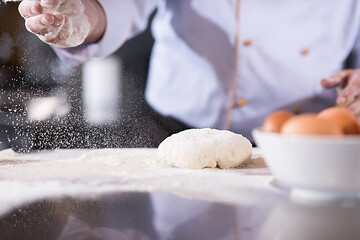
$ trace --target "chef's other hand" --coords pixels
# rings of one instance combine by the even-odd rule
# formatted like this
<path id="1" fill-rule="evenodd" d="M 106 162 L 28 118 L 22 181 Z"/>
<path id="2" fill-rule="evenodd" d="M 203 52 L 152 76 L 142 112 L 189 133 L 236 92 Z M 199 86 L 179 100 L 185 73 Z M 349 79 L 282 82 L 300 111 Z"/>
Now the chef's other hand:
<path id="1" fill-rule="evenodd" d="M 79 45 L 86 41 L 91 43 L 99 40 L 102 36 L 105 30 L 106 25 L 105 14 L 99 3 L 95 0 L 23 0 L 19 6 L 19 11 L 21 15 L 25 20 L 25 24 L 27 29 L 38 36 L 43 41 L 54 46 L 63 48 L 68 47 L 74 47 Z"/>
<path id="2" fill-rule="evenodd" d="M 321 80 L 322 87 L 328 88 L 339 87 L 343 89 L 338 96 L 336 101 L 338 105 L 343 105 L 355 99 L 355 101 L 346 107 L 350 110 L 356 115 L 360 113 L 360 97 L 358 97 L 360 94 L 360 69 L 347 69 L 349 70 L 344 70 L 330 77 Z"/>

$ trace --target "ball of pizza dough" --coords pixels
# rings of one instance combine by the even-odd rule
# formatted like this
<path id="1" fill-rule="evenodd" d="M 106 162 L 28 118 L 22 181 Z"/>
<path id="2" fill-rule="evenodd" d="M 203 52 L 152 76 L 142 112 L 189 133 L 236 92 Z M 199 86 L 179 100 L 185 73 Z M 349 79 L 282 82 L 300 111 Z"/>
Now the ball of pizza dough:
<path id="1" fill-rule="evenodd" d="M 249 140 L 241 135 L 228 131 L 205 128 L 203 129 L 190 129 L 172 135 L 164 140 L 159 146 L 157 150 L 157 158 L 161 163 L 180 168 L 200 169 L 205 168 L 213 168 L 217 167 L 222 168 L 231 168 L 240 166 L 245 161 L 251 158 L 252 152 L 252 145 Z"/>

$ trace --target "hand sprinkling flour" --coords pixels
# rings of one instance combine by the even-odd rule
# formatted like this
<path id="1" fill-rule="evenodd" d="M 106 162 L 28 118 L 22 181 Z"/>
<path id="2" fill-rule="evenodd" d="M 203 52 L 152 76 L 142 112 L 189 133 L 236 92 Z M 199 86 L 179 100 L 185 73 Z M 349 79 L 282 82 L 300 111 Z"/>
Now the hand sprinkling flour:
<path id="1" fill-rule="evenodd" d="M 97 1 L 93 0 L 23 0 L 19 6 L 19 11 L 26 22 L 25 24 L 27 29 L 38 36 L 43 41 L 54 46 L 63 48 L 68 47 L 74 47 L 80 45 L 85 41 L 94 42 L 100 39 L 105 29 L 105 15 L 101 7 Z"/>

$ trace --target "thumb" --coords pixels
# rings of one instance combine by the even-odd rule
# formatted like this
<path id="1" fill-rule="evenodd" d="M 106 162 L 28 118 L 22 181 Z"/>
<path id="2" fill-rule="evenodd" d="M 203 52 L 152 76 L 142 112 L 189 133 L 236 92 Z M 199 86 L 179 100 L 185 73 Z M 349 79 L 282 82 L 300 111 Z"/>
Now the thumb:
<path id="1" fill-rule="evenodd" d="M 339 82 L 332 81 L 328 78 L 323 78 L 325 79 L 322 79 L 320 83 L 323 86 L 321 87 L 328 88 L 333 88 L 337 86 L 338 86 Z"/>
<path id="2" fill-rule="evenodd" d="M 331 76 L 327 78 L 322 79 L 320 83 L 325 88 L 331 88 L 339 86 L 346 82 L 348 78 L 351 73 L 351 71 L 349 70 L 343 70 L 338 73 Z"/>

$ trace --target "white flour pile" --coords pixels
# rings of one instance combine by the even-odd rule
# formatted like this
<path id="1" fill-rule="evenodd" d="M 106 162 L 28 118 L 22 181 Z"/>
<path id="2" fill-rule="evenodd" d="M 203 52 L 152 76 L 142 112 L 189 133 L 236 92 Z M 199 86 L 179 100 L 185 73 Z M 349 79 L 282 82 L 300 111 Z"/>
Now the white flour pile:
<path id="1" fill-rule="evenodd" d="M 192 198 L 226 202 L 243 203 L 252 202 L 257 195 L 251 194 L 256 191 L 269 191 L 268 183 L 272 177 L 259 155 L 259 151 L 255 148 L 252 158 L 241 168 L 224 170 L 220 169 L 207 169 L 197 170 L 181 169 L 159 165 L 156 159 L 156 149 L 100 149 L 98 150 L 62 150 L 35 152 L 21 155 L 9 150 L 0 151 L 0 215 L 28 201 L 33 201 L 48 197 L 58 197 L 66 195 L 76 197 L 88 197 L 92 195 L 117 191 L 146 191 L 151 192 L 168 191 L 185 197 Z"/>

